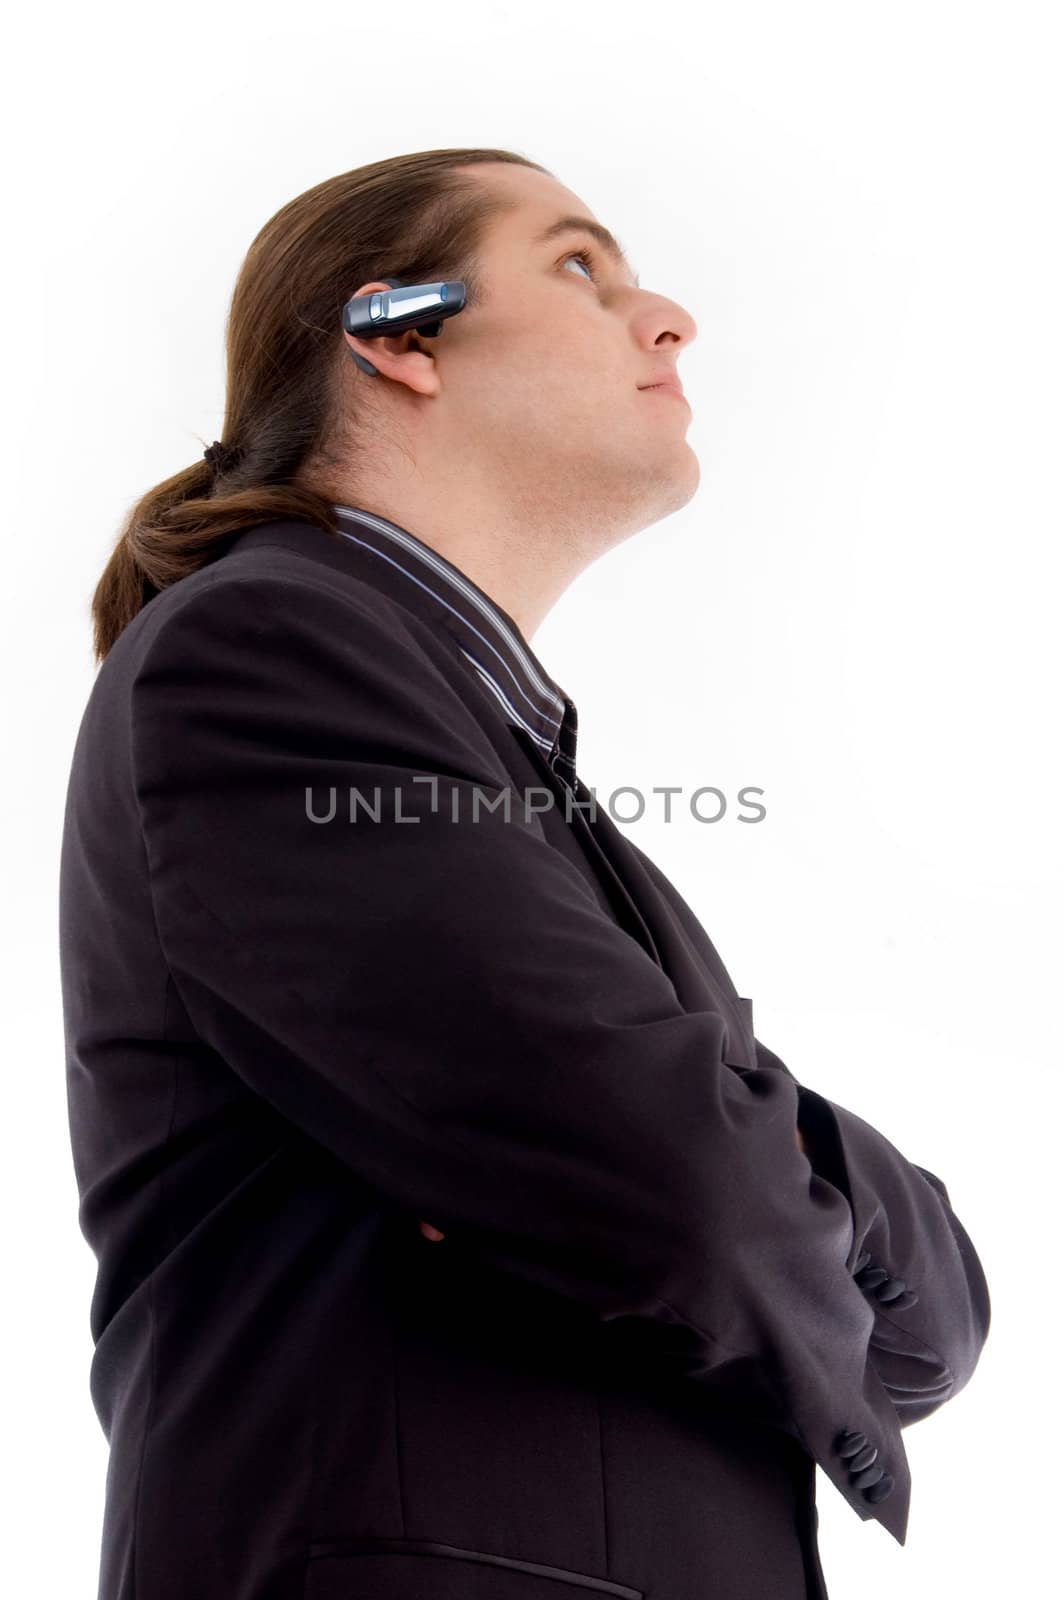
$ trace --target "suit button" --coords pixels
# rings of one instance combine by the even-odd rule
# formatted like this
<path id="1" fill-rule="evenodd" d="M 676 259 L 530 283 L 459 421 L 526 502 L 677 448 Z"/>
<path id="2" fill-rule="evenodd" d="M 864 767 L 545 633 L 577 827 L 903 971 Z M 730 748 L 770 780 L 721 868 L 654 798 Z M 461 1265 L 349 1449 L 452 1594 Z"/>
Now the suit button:
<path id="1" fill-rule="evenodd" d="M 868 1441 L 866 1436 L 861 1432 L 845 1430 L 836 1438 L 834 1446 L 838 1454 L 844 1458 L 848 1458 L 854 1456 L 867 1445 Z"/>
<path id="2" fill-rule="evenodd" d="M 905 1290 L 907 1286 L 904 1280 L 897 1278 L 889 1278 L 877 1288 L 877 1297 L 883 1303 L 889 1303 L 896 1300 Z"/>
<path id="3" fill-rule="evenodd" d="M 854 1473 L 862 1471 L 873 1463 L 879 1454 L 876 1446 L 869 1445 L 849 1459 L 849 1470 Z"/>
<path id="4" fill-rule="evenodd" d="M 853 1487 L 863 1489 L 876 1483 L 886 1475 L 882 1466 L 877 1463 L 868 1467 L 853 1478 Z"/>
<path id="5" fill-rule="evenodd" d="M 864 1491 L 864 1498 L 871 1503 L 877 1503 L 887 1497 L 894 1487 L 894 1480 L 891 1474 L 885 1472 L 879 1480 Z"/>
<path id="6" fill-rule="evenodd" d="M 861 1274 L 856 1274 L 862 1290 L 873 1289 L 890 1280 L 891 1275 L 886 1269 L 880 1266 L 871 1266 L 861 1270 Z"/>
<path id="7" fill-rule="evenodd" d="M 889 1303 L 892 1310 L 904 1310 L 918 1303 L 919 1298 L 918 1293 L 907 1288 Z"/>
<path id="8" fill-rule="evenodd" d="M 871 1257 L 870 1253 L 867 1249 L 863 1249 L 859 1254 L 852 1270 L 854 1274 L 860 1271 L 871 1261 Z"/>

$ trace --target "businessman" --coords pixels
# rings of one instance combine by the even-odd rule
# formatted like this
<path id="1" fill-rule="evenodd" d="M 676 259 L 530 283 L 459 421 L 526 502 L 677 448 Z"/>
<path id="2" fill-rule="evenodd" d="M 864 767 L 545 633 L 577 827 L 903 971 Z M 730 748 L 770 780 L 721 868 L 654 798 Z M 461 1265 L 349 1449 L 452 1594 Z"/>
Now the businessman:
<path id="1" fill-rule="evenodd" d="M 72 1141 L 85 1235 L 99 1255 L 91 1393 L 110 1445 L 100 1600 L 550 1600 L 591 1592 L 633 1600 L 803 1600 L 824 1595 L 813 1483 L 817 1463 L 852 1510 L 905 1542 L 911 1488 L 902 1432 L 965 1387 L 990 1327 L 988 1285 L 944 1184 L 861 1118 L 803 1083 L 762 1041 L 706 930 L 659 867 L 615 827 L 577 772 L 577 709 L 528 642 L 557 597 L 599 555 L 688 501 L 699 483 L 677 363 L 696 330 L 686 310 L 646 288 L 584 202 L 536 164 L 502 154 L 466 162 L 450 203 L 475 207 L 477 296 L 436 338 L 335 335 L 329 406 L 313 400 L 328 293 L 293 320 L 291 293 L 348 239 L 371 178 L 292 204 L 249 254 L 231 328 L 233 434 L 132 524 L 96 603 L 127 607 L 96 679 L 74 751 L 63 843 L 60 926 Z M 395 187 L 389 225 L 409 228 L 453 151 L 371 173 L 374 229 L 385 179 Z M 342 290 L 370 294 L 406 259 L 411 282 L 438 258 L 394 253 Z M 295 470 L 284 471 L 297 405 L 335 427 L 301 434 Z"/>

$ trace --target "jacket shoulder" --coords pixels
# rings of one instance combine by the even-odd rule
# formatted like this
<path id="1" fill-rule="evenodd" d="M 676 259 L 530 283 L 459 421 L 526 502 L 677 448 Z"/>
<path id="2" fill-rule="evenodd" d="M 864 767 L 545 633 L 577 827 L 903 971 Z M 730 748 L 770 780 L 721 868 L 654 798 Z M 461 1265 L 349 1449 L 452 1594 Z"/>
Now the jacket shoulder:
<path id="1" fill-rule="evenodd" d="M 256 610 L 287 621 L 294 634 L 311 626 L 320 628 L 328 617 L 354 641 L 367 634 L 401 647 L 433 655 L 433 643 L 450 644 L 441 631 L 356 574 L 331 572 L 290 551 L 269 546 L 218 559 L 154 595 L 123 631 L 107 658 L 120 651 L 139 663 L 161 634 L 216 620 L 248 625 Z"/>
<path id="2" fill-rule="evenodd" d="M 101 669 L 127 641 L 124 658 L 112 668 L 122 676 L 134 727 L 189 714 L 192 709 L 236 739 L 255 738 L 266 729 L 275 742 L 288 734 L 304 748 L 332 748 L 335 742 L 394 753 L 394 759 L 470 771 L 483 781 L 506 782 L 498 755 L 485 729 L 477 691 L 457 644 L 445 627 L 419 615 L 357 576 L 331 571 L 288 551 L 259 549 L 236 561 L 226 557 L 155 596 L 121 636 Z"/>

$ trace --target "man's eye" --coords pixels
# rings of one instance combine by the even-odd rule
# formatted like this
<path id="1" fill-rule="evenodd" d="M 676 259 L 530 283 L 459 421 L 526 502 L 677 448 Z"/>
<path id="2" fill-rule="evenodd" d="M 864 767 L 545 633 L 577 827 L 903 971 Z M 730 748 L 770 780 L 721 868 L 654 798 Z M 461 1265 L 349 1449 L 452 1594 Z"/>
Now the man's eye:
<path id="1" fill-rule="evenodd" d="M 569 253 L 562 260 L 562 264 L 566 264 L 569 260 L 576 259 L 582 262 L 587 269 L 592 281 L 597 281 L 597 274 L 594 257 L 588 249 L 580 249 Z"/>

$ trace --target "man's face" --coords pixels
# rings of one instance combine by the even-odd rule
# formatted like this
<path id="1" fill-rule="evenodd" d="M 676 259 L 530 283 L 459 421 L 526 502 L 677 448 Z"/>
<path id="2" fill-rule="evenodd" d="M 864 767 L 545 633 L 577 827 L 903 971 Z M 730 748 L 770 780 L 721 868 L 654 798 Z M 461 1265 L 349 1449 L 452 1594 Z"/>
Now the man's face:
<path id="1" fill-rule="evenodd" d="M 440 336 L 424 345 L 436 359 L 439 388 L 419 417 L 432 460 L 479 482 L 492 498 L 536 519 L 552 518 L 606 547 L 618 533 L 638 530 L 688 503 L 699 485 L 699 461 L 685 440 L 692 413 L 686 401 L 667 391 L 640 389 L 667 371 L 679 376 L 677 356 L 698 331 L 692 317 L 673 301 L 635 284 L 633 270 L 586 233 L 571 229 L 545 240 L 537 237 L 566 215 L 596 220 L 576 194 L 535 169 L 495 161 L 463 169 L 517 203 L 488 227 L 479 255 L 485 298 L 443 325 Z M 574 253 L 589 250 L 590 267 Z"/>

